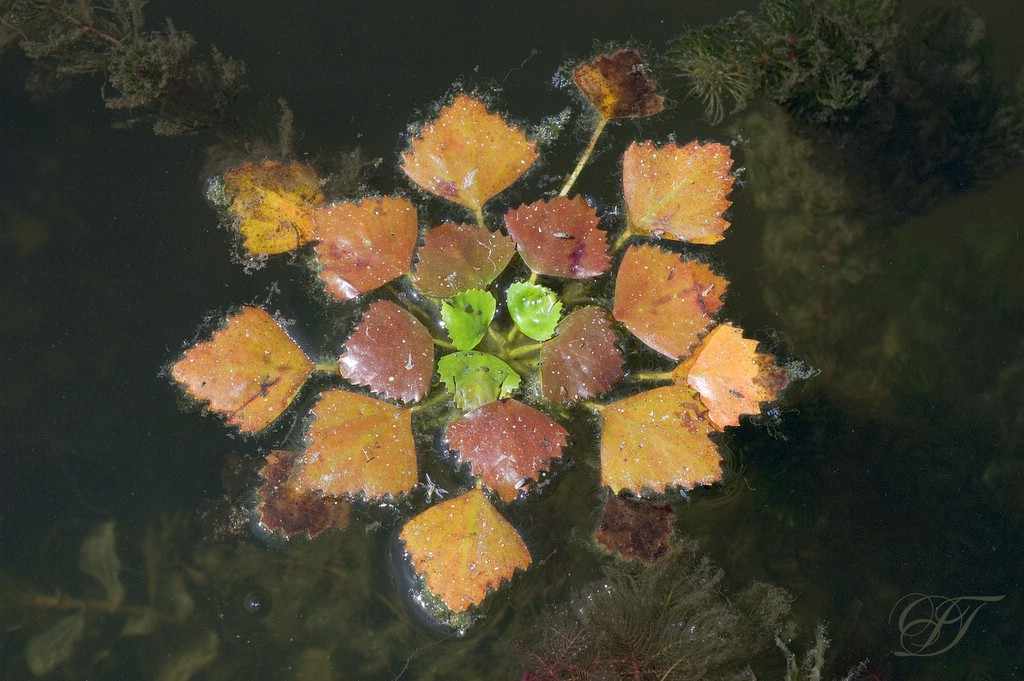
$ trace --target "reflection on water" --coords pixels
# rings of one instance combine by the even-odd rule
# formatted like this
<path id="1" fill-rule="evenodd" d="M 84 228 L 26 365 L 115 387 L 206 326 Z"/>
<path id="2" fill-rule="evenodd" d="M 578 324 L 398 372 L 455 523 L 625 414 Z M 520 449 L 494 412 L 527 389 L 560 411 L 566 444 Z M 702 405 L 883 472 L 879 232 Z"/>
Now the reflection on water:
<path id="1" fill-rule="evenodd" d="M 112 131 L 90 88 L 38 105 L 19 93 L 25 64 L 7 54 L 3 63 L 2 268 L 0 275 L 3 462 L 0 531 L 3 678 L 25 679 L 70 648 L 67 678 L 518 678 L 520 649 L 544 636 L 535 625 L 548 604 L 562 603 L 603 576 L 602 559 L 588 545 L 601 499 L 583 425 L 566 469 L 540 497 L 512 510 L 539 564 L 487 604 L 488 618 L 461 640 L 423 625 L 402 601 L 400 581 L 386 565 L 405 510 L 354 509 L 350 531 L 284 543 L 261 537 L 215 544 L 203 540 L 195 510 L 230 491 L 220 472 L 229 452 L 241 451 L 243 488 L 253 487 L 263 440 L 225 440 L 220 423 L 175 411 L 173 390 L 158 373 L 203 316 L 242 301 L 263 301 L 275 282 L 293 281 L 295 269 L 281 261 L 250 277 L 231 264 L 197 178 L 205 143 L 156 139 L 143 131 Z M 752 147 L 747 188 L 740 188 L 720 270 L 737 275 L 725 311 L 823 372 L 788 394 L 778 422 L 745 425 L 729 436 L 732 476 L 727 485 L 676 502 L 678 526 L 723 568 L 729 593 L 756 579 L 779 585 L 794 595 L 795 649 L 807 649 L 816 621 L 828 621 L 834 676 L 867 658 L 875 678 L 1020 678 L 1019 622 L 1021 618 L 1021 461 L 1024 288 L 1018 197 L 1021 171 L 883 231 L 875 244 L 858 232 L 849 243 L 866 246 L 870 267 L 829 239 L 802 271 L 843 279 L 824 305 L 806 306 L 808 283 L 768 262 L 763 239 L 775 216 L 753 202 L 760 182 Z M 347 144 L 364 129 L 376 155 L 388 156 L 399 146 L 392 134 L 456 77 L 448 56 L 436 79 L 375 100 L 375 115 L 318 111 L 323 95 L 291 105 L 315 120 L 310 134 Z M 933 658 L 896 656 L 901 641 L 890 611 L 910 593 L 1006 597 L 979 610 L 956 646 Z M 592 37 L 632 35 L 659 42 L 676 30 L 612 16 L 609 24 L 585 24 L 566 51 L 585 56 Z M 531 93 L 564 56 L 553 48 L 509 78 L 505 88 Z M 272 302 L 298 319 L 320 319 L 302 291 L 283 286 Z M 816 221 L 858 220 L 861 231 L 876 228 L 851 202 L 817 207 Z M 395 52 L 394 74 L 407 74 L 412 53 L 381 37 L 362 46 L 369 53 Z M 704 133 L 682 116 L 659 124 L 685 138 Z M 502 50 L 501 75 L 528 55 L 528 45 Z M 560 108 L 555 96 L 524 105 L 524 116 Z M 311 344 L 330 348 L 329 331 L 310 326 Z M 754 146 L 766 130 L 747 122 L 743 135 Z M 485 49 L 464 48 L 468 74 Z M 546 47 L 555 36 L 514 31 Z M 728 13 L 687 17 L 676 23 L 699 23 Z M 780 658 L 765 668 L 781 677 Z"/>

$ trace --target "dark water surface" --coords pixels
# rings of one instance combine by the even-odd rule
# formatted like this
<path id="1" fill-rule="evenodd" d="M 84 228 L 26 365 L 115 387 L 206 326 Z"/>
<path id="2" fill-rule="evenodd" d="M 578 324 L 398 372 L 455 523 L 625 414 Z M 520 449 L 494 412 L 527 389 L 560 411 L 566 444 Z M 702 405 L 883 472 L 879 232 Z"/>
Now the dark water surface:
<path id="1" fill-rule="evenodd" d="M 403 510 L 356 509 L 350 531 L 289 543 L 262 536 L 227 544 L 204 543 L 197 512 L 236 486 L 222 474 L 225 460 L 252 461 L 276 442 L 232 437 L 219 420 L 180 409 L 178 394 L 161 372 L 210 314 L 270 298 L 316 352 L 336 350 L 305 273 L 282 257 L 250 276 L 231 258 L 230 240 L 204 196 L 207 137 L 164 139 L 143 128 L 114 130 L 94 79 L 37 104 L 22 88 L 29 63 L 12 48 L 0 58 L 0 581 L 0 594 L 37 592 L 29 604 L 0 600 L 0 679 L 33 678 L 24 661 L 27 644 L 63 616 L 59 596 L 102 597 L 96 583 L 79 572 L 80 544 L 104 522 L 113 521 L 126 596 L 124 612 L 92 616 L 72 657 L 51 678 L 188 678 L 203 679 L 514 679 L 520 676 L 516 642 L 537 638 L 533 623 L 548 604 L 565 601 L 600 572 L 583 539 L 593 526 L 600 495 L 594 470 L 582 464 L 565 471 L 551 491 L 509 511 L 539 563 L 488 605 L 489 617 L 461 640 L 425 625 L 403 599 L 403 578 L 392 569 L 392 537 L 405 519 Z M 615 126 L 607 150 L 636 138 L 748 140 L 747 185 L 736 189 L 728 238 L 708 257 L 733 282 L 724 314 L 776 350 L 821 370 L 786 394 L 775 423 L 745 424 L 726 439 L 741 483 L 678 503 L 678 524 L 724 569 L 728 588 L 763 579 L 791 591 L 803 647 L 816 621 L 827 621 L 832 641 L 829 679 L 868 659 L 870 679 L 1024 679 L 1024 531 L 1024 246 L 1020 167 L 918 213 L 878 225 L 847 196 L 815 218 L 854 242 L 838 262 L 809 248 L 797 249 L 806 271 L 857 271 L 819 310 L 821 286 L 765 254 L 792 247 L 785 217 L 764 191 L 787 183 L 754 153 L 767 128 L 744 116 L 709 128 L 688 103 L 650 123 Z M 551 80 L 561 64 L 627 41 L 656 51 L 681 30 L 725 17 L 753 2 L 489 3 L 273 3 L 163 1 L 146 7 L 154 27 L 162 17 L 248 65 L 247 106 L 284 96 L 295 113 L 299 150 L 318 165 L 358 145 L 364 155 L 394 165 L 406 129 L 453 87 L 498 87 L 501 107 L 516 119 L 536 121 L 574 104 Z M 996 75 L 1012 81 L 1022 62 L 1024 18 L 1014 2 L 972 4 L 988 26 Z M 900 635 L 898 615 L 920 595 L 933 597 L 909 610 L 956 644 L 932 656 L 906 655 L 920 639 Z M 617 152 L 599 158 L 579 187 L 614 202 Z M 132 636 L 124 629 L 151 604 L 180 603 L 180 614 Z M 544 160 L 564 173 L 571 155 Z M 242 486 L 255 482 L 251 463 Z M 594 436 L 583 424 L 576 439 Z"/>

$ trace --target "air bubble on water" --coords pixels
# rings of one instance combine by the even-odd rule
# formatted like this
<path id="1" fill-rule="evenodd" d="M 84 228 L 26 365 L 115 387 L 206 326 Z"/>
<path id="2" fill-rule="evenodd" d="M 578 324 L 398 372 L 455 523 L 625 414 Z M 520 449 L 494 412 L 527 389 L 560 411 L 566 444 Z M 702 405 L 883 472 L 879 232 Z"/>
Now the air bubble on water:
<path id="1" fill-rule="evenodd" d="M 226 191 L 226 184 L 222 176 L 218 175 L 212 177 L 207 180 L 205 193 L 207 200 L 219 208 L 226 208 L 230 205 L 230 201 L 227 196 Z"/>
<path id="2" fill-rule="evenodd" d="M 269 260 L 269 255 L 266 254 L 252 255 L 247 252 L 239 255 L 238 259 L 243 268 L 243 272 L 248 275 L 264 268 Z"/>
<path id="3" fill-rule="evenodd" d="M 543 145 L 554 143 L 560 136 L 565 129 L 572 117 L 572 108 L 566 108 L 557 114 L 545 117 L 537 125 L 532 127 L 530 131 L 531 136 L 539 143 Z"/>
<path id="4" fill-rule="evenodd" d="M 557 90 L 566 90 L 573 86 L 573 80 L 570 68 L 560 68 L 553 74 L 551 82 L 552 87 Z"/>

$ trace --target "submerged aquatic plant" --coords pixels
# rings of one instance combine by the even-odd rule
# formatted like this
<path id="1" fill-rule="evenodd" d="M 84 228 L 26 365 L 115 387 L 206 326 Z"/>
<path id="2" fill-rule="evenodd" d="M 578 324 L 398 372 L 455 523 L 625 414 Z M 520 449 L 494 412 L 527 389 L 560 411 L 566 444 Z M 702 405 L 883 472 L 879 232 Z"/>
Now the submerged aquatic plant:
<path id="1" fill-rule="evenodd" d="M 772 648 L 776 634 L 785 628 L 792 598 L 782 589 L 757 581 L 738 593 L 723 594 L 723 573 L 706 557 L 700 555 L 696 541 L 674 540 L 671 551 L 654 566 L 620 562 L 611 563 L 601 578 L 585 587 L 568 606 L 549 607 L 536 626 L 542 633 L 536 646 L 525 651 L 522 681 L 614 679 L 732 681 L 756 679 L 750 664 Z M 786 676 L 795 681 L 816 676 Z M 822 659 L 816 669 L 820 678 Z"/>
<path id="2" fill-rule="evenodd" d="M 245 64 L 212 48 L 208 59 L 195 56 L 196 39 L 167 20 L 160 29 L 147 28 L 145 18 L 146 0 L 6 0 L 0 4 L 0 51 L 16 44 L 34 64 L 26 86 L 41 98 L 65 87 L 72 76 L 98 75 L 104 78 L 101 97 L 108 109 L 130 112 L 119 122 L 124 125 L 147 124 L 159 135 L 180 136 L 211 130 L 225 145 L 251 153 L 284 157 L 292 154 L 292 112 L 282 98 L 277 103 L 279 117 L 274 130 L 251 130 L 238 117 L 234 104 L 244 88 Z"/>
<path id="3" fill-rule="evenodd" d="M 313 373 L 333 376 L 337 385 L 320 393 L 300 444 L 268 455 L 258 510 L 262 525 L 289 535 L 323 531 L 352 498 L 382 504 L 425 487 L 427 508 L 406 523 L 399 536 L 436 612 L 462 629 L 488 593 L 533 562 L 526 543 L 498 508 L 530 493 L 536 482 L 549 474 L 570 440 L 565 419 L 600 416 L 600 480 L 613 491 L 653 497 L 718 481 L 722 473 L 716 434 L 777 397 L 789 375 L 733 325 L 715 323 L 728 281 L 681 246 L 721 241 L 733 182 L 730 150 L 721 144 L 632 143 L 623 153 L 622 189 L 626 220 L 601 215 L 580 196 L 569 197 L 606 124 L 617 118 L 654 115 L 663 104 L 639 54 L 624 50 L 575 67 L 574 80 L 597 114 L 590 142 L 557 196 L 511 207 L 495 198 L 525 175 L 540 157 L 539 144 L 473 96 L 459 93 L 416 131 L 400 167 L 421 193 L 328 202 L 314 169 L 298 162 L 249 162 L 228 171 L 210 194 L 231 215 L 247 254 L 254 259 L 303 248 L 326 296 L 344 310 L 363 311 L 336 361 L 314 364 L 268 311 L 252 306 L 231 314 L 210 339 L 191 346 L 169 371 L 186 392 L 245 433 L 260 433 L 282 416 Z M 448 493 L 421 472 L 421 461 L 451 452 L 470 465 L 472 480 Z M 437 197 L 462 208 L 472 221 L 425 225 L 422 207 Z M 628 365 L 622 347 L 636 348 L 646 370 Z M 413 422 L 440 435 L 417 445 Z M 610 280 L 615 286 L 611 301 L 603 294 Z"/>
<path id="4" fill-rule="evenodd" d="M 686 94 L 704 103 L 704 118 L 716 124 L 727 114 L 743 110 L 759 92 L 782 106 L 799 119 L 815 123 L 829 123 L 862 105 L 877 86 L 883 85 L 889 71 L 884 59 L 897 36 L 896 3 L 892 0 L 872 0 L 865 2 L 846 2 L 807 0 L 762 0 L 756 13 L 740 12 L 715 24 L 684 32 L 671 42 L 665 63 L 669 70 L 686 81 Z"/>

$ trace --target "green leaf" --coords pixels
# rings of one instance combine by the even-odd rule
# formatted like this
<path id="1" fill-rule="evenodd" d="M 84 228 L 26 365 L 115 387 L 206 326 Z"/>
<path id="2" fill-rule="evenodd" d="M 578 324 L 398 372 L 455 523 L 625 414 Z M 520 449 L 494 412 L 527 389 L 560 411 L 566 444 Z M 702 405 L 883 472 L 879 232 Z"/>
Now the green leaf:
<path id="1" fill-rule="evenodd" d="M 468 411 L 510 395 L 520 384 L 520 376 L 507 364 L 495 356 L 479 352 L 455 352 L 441 358 L 438 363 L 438 374 L 460 409 Z"/>
<path id="2" fill-rule="evenodd" d="M 470 289 L 442 302 L 441 315 L 453 344 L 460 351 L 472 350 L 483 338 L 496 310 L 496 300 L 492 294 L 484 290 Z"/>
<path id="3" fill-rule="evenodd" d="M 543 286 L 526 282 L 516 282 L 507 289 L 507 301 L 509 312 L 520 331 L 536 341 L 544 341 L 552 337 L 559 321 L 562 304 L 553 291 Z"/>

